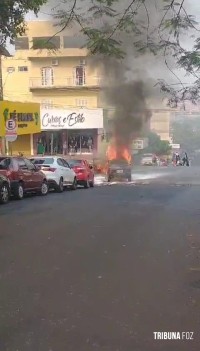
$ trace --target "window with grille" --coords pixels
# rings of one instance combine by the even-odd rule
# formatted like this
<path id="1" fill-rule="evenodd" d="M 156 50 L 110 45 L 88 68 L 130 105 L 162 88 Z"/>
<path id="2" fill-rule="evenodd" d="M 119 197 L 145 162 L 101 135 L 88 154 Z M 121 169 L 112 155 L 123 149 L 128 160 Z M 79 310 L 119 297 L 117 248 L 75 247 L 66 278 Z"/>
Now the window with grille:
<path id="1" fill-rule="evenodd" d="M 87 107 L 87 103 L 88 103 L 86 99 L 76 99 L 75 103 L 77 107 Z"/>
<path id="2" fill-rule="evenodd" d="M 41 105 L 42 108 L 47 109 L 52 109 L 53 107 L 53 101 L 51 100 L 42 100 Z"/>
<path id="3" fill-rule="evenodd" d="M 51 67 L 43 67 L 41 70 L 42 86 L 52 86 L 54 83 L 54 75 L 53 68 Z"/>
<path id="4" fill-rule="evenodd" d="M 76 68 L 75 66 L 74 73 L 74 84 L 77 86 L 82 86 L 86 84 L 85 77 L 85 67 L 83 66 L 77 66 Z"/>
<path id="5" fill-rule="evenodd" d="M 18 68 L 18 72 L 28 72 L 28 66 L 19 66 Z"/>

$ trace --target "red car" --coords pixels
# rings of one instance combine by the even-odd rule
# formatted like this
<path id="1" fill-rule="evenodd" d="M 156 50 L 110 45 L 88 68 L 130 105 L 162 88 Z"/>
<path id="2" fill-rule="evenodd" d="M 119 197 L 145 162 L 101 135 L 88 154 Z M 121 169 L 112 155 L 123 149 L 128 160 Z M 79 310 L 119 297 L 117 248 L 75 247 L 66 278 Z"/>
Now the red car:
<path id="1" fill-rule="evenodd" d="M 0 174 L 6 176 L 10 181 L 11 190 L 11 194 L 17 199 L 21 200 L 24 196 L 24 194 L 30 192 L 35 192 L 45 196 L 48 192 L 48 185 L 47 180 L 44 174 L 34 165 L 27 159 L 23 157 L 18 157 L 0 156 Z"/>
<path id="2" fill-rule="evenodd" d="M 68 162 L 70 166 L 74 171 L 76 173 L 77 179 L 77 184 L 80 185 L 84 186 L 85 188 L 94 187 L 94 174 L 93 167 L 90 165 L 89 164 L 87 160 L 74 160 L 70 159 L 72 160 L 68 160 Z"/>

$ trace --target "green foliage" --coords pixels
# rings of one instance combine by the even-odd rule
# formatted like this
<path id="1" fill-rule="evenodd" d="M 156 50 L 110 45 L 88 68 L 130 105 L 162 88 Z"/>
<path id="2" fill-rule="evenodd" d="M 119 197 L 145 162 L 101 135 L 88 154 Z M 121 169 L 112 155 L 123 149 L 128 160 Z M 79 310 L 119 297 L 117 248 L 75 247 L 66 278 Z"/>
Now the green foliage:
<path id="1" fill-rule="evenodd" d="M 24 19 L 26 14 L 30 11 L 32 11 L 37 14 L 41 6 L 47 2 L 47 0 L 0 0 L 0 27 L 1 43 L 5 42 L 7 38 L 11 38 L 10 39 L 12 43 L 16 37 L 24 34 L 25 30 L 25 26 Z"/>
<path id="2" fill-rule="evenodd" d="M 35 50 L 40 50 L 45 49 L 49 50 L 56 51 L 56 47 L 54 43 L 50 40 L 46 39 L 35 39 L 33 42 L 32 49 Z"/>
<path id="3" fill-rule="evenodd" d="M 148 147 L 143 150 L 144 153 L 153 153 L 157 155 L 166 155 L 170 154 L 171 150 L 171 147 L 168 141 L 161 140 L 159 136 L 155 133 L 154 132 L 150 132 L 147 136 L 148 140 Z"/>
<path id="4" fill-rule="evenodd" d="M 112 38 L 107 38 L 105 33 L 100 30 L 96 29 L 84 28 L 83 32 L 88 38 L 86 45 L 89 50 L 93 55 L 97 54 L 101 54 L 105 56 L 110 56 L 120 58 L 124 58 L 125 53 L 120 48 L 120 42 L 119 42 Z"/>
<path id="5" fill-rule="evenodd" d="M 199 77 L 200 61 L 199 52 L 200 48 L 199 25 L 195 18 L 194 14 L 187 13 L 186 5 L 186 0 L 163 0 L 157 1 L 156 9 L 155 2 L 150 0 L 63 0 L 52 9 L 52 13 L 61 29 L 55 35 L 75 23 L 79 25 L 81 32 L 88 37 L 86 45 L 92 55 L 98 54 L 119 59 L 124 59 L 127 50 L 123 48 L 132 45 L 135 50 L 139 55 L 143 55 L 149 52 L 154 55 L 159 55 L 164 61 L 169 70 L 173 73 L 168 64 L 168 57 L 173 57 L 177 68 L 183 68 L 187 73 L 191 74 L 196 78 L 196 82 L 191 86 L 180 86 L 180 80 L 178 88 L 169 86 L 165 81 L 158 81 L 162 91 L 169 95 L 169 106 L 176 106 L 181 101 L 190 100 L 194 101 L 199 99 L 200 80 Z M 37 14 L 41 6 L 47 2 L 47 0 L 0 0 L 0 31 L 3 44 L 8 37 L 12 41 L 19 35 L 23 35 L 25 31 L 24 17 L 30 10 Z M 194 48 L 187 50 L 182 45 L 181 35 L 191 33 L 196 32 L 196 37 L 190 37 Z M 41 42 L 36 46 L 40 49 L 46 47 L 47 43 Z M 48 49 L 54 50 L 55 48 L 48 39 Z M 129 37 L 128 44 L 124 45 L 124 34 Z"/>
<path id="6" fill-rule="evenodd" d="M 155 55 L 160 55 L 164 60 L 167 66 L 167 56 L 174 57 L 178 68 L 183 68 L 188 72 L 196 75 L 200 67 L 200 60 L 198 52 L 200 48 L 200 38 L 193 39 L 193 50 L 188 51 L 180 45 L 180 36 L 190 30 L 198 32 L 198 24 L 195 19 L 194 15 L 187 13 L 185 6 L 185 0 L 176 1 L 174 0 L 162 0 L 158 1 L 156 10 L 153 1 L 141 0 L 125 0 L 122 2 L 119 0 L 89 0 L 64 0 L 64 6 L 55 13 L 55 17 L 64 29 L 72 22 L 78 23 L 82 32 L 89 38 L 86 45 L 92 55 L 99 54 L 120 59 L 125 57 L 123 34 L 129 34 L 129 45 L 132 45 L 141 56 L 149 52 Z M 187 94 L 187 98 L 191 99 L 191 94 L 188 94 L 189 87 L 185 87 L 188 89 L 183 88 L 180 95 L 180 90 L 173 89 L 173 106 L 183 99 Z M 162 81 L 161 89 L 169 94 L 172 92 L 169 87 L 163 88 L 168 85 Z M 198 98 L 196 94 L 193 98 Z"/>

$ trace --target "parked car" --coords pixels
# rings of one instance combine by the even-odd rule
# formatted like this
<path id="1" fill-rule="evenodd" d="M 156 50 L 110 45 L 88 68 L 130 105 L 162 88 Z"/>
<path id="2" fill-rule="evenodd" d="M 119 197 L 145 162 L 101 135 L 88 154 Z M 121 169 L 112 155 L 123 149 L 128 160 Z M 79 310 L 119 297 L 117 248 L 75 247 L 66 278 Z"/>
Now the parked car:
<path id="1" fill-rule="evenodd" d="M 0 174 L 7 177 L 9 179 L 11 188 L 11 194 L 17 199 L 21 200 L 24 196 L 24 194 L 30 192 L 35 192 L 45 196 L 48 192 L 48 185 L 46 177 L 42 172 L 38 169 L 27 159 L 23 157 L 18 157 L 0 156 Z"/>
<path id="2" fill-rule="evenodd" d="M 11 189 L 10 188 L 10 182 L 8 178 L 2 175 L 0 175 L 0 204 L 4 204 L 8 203 L 10 196 Z"/>
<path id="3" fill-rule="evenodd" d="M 87 160 L 79 160 L 70 159 L 68 162 L 70 166 L 74 171 L 76 173 L 77 181 L 78 185 L 84 186 L 85 188 L 94 187 L 94 172 L 93 167 L 89 164 Z"/>
<path id="4" fill-rule="evenodd" d="M 38 156 L 30 159 L 32 163 L 36 166 L 40 168 L 40 170 L 44 173 L 49 185 L 49 187 L 59 192 L 63 192 L 64 188 L 65 187 L 69 187 L 74 190 L 76 190 L 77 186 L 77 178 L 76 174 L 72 168 L 71 170 L 71 168 L 66 160 L 60 157 L 56 156 Z"/>
<path id="5" fill-rule="evenodd" d="M 144 154 L 141 161 L 141 165 L 147 165 L 151 166 L 157 164 L 155 163 L 157 162 L 153 161 L 157 159 L 155 155 L 150 153 L 148 154 Z"/>

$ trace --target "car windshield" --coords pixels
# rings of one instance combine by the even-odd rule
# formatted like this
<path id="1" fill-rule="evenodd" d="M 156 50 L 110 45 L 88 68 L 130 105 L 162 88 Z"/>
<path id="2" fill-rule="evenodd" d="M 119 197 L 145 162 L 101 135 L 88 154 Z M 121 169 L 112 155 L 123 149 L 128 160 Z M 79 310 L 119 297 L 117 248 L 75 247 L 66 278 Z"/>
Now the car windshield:
<path id="1" fill-rule="evenodd" d="M 9 168 L 11 161 L 9 158 L 4 158 L 6 157 L 2 158 L 1 156 L 0 161 L 0 170 L 7 170 Z"/>
<path id="2" fill-rule="evenodd" d="M 31 162 L 35 165 L 50 165 L 54 163 L 54 159 L 52 158 L 36 158 L 34 159 L 35 158 L 31 159 Z"/>
<path id="3" fill-rule="evenodd" d="M 68 160 L 68 165 L 69 163 L 70 167 L 79 166 L 82 164 L 82 160 Z"/>

